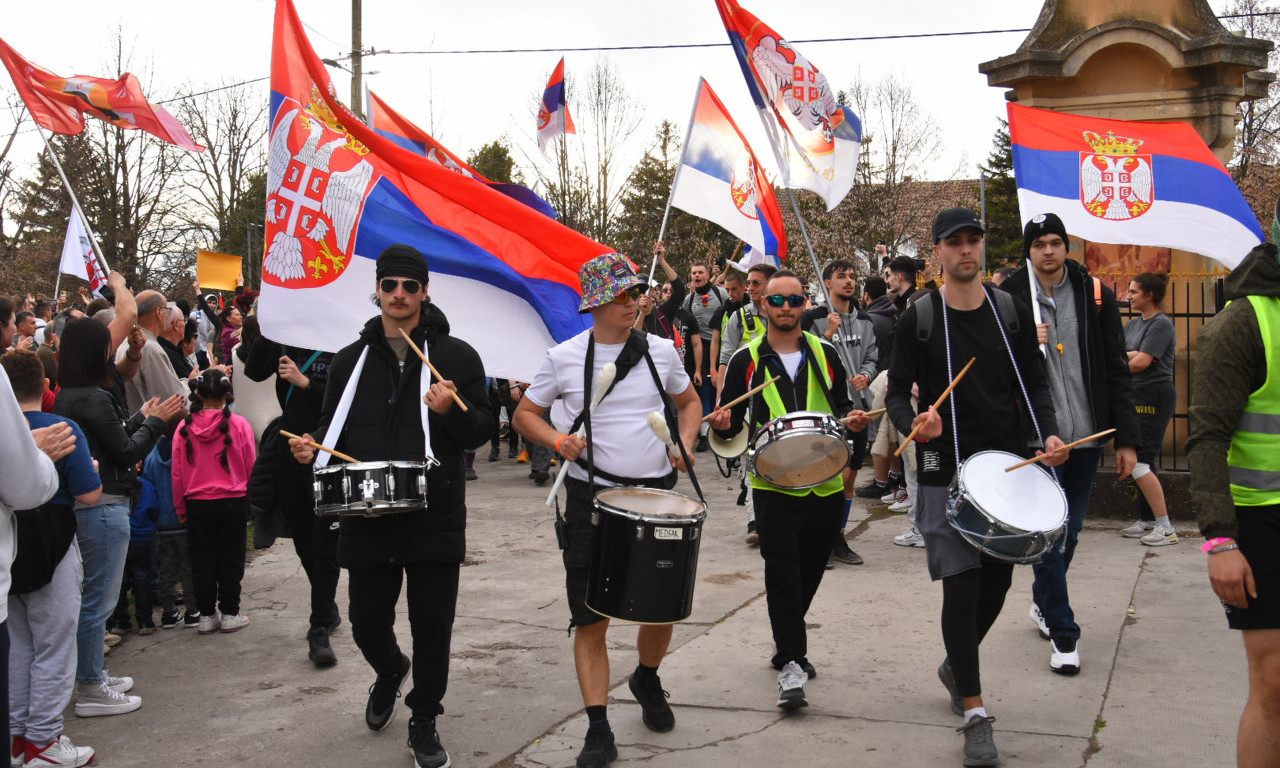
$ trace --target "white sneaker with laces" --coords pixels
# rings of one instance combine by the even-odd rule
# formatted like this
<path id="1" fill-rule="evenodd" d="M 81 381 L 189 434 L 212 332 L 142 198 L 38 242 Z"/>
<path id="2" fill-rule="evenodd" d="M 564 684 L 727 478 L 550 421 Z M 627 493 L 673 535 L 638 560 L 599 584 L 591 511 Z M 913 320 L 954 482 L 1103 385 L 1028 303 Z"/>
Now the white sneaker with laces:
<path id="1" fill-rule="evenodd" d="M 233 615 L 223 615 L 221 618 L 221 624 L 220 631 L 223 633 L 229 633 L 236 632 L 249 624 L 248 618 L 240 614 Z"/>
<path id="2" fill-rule="evenodd" d="M 804 687 L 808 680 L 808 676 L 796 661 L 790 661 L 778 673 L 779 694 L 777 706 L 787 709 L 795 709 L 807 706 Z"/>
<path id="3" fill-rule="evenodd" d="M 891 512 L 907 512 L 913 507 L 913 501 L 907 491 L 902 490 L 898 499 L 893 503 L 889 505 L 888 510 Z"/>
<path id="4" fill-rule="evenodd" d="M 1055 673 L 1069 676 L 1077 674 L 1080 670 L 1081 664 L 1077 641 L 1075 638 L 1053 638 L 1051 642 L 1051 652 L 1050 669 Z"/>
<path id="5" fill-rule="evenodd" d="M 1030 609 L 1030 618 L 1036 626 L 1041 639 L 1046 640 L 1050 640 L 1051 636 L 1048 628 L 1041 611 L 1037 605 L 1033 603 Z"/>
<path id="6" fill-rule="evenodd" d="M 1157 527 L 1140 539 L 1141 543 L 1148 546 L 1156 547 L 1172 545 L 1178 543 L 1178 538 L 1176 532 L 1171 528 L 1166 529 Z"/>
<path id="7" fill-rule="evenodd" d="M 77 683 L 75 712 L 78 717 L 108 716 L 128 713 L 140 708 L 142 701 L 140 697 L 121 693 L 108 686 L 105 680 L 95 683 Z"/>
<path id="8" fill-rule="evenodd" d="M 128 693 L 134 686 L 134 679 L 128 676 L 122 677 L 117 677 L 110 675 L 109 671 L 104 669 L 103 674 L 103 679 L 108 686 L 120 693 Z"/>
<path id="9" fill-rule="evenodd" d="M 879 498 L 882 503 L 889 504 L 896 502 L 899 498 L 899 494 L 903 493 L 904 489 L 895 487 Z"/>
<path id="10" fill-rule="evenodd" d="M 919 547 L 923 548 L 925 546 L 923 537 L 915 526 L 912 526 L 899 535 L 894 537 L 894 543 L 900 546 L 909 547 Z"/>
<path id="11" fill-rule="evenodd" d="M 1140 520 L 1121 530 L 1121 535 L 1126 538 L 1140 538 L 1153 530 L 1154 526 L 1154 522 Z"/>
<path id="12" fill-rule="evenodd" d="M 91 747 L 76 747 L 67 736 L 63 735 L 42 749 L 36 749 L 34 744 L 29 745 L 24 766 L 31 767 L 56 766 L 67 766 L 73 768 L 79 768 L 86 765 L 92 761 L 95 755 L 95 750 Z"/>

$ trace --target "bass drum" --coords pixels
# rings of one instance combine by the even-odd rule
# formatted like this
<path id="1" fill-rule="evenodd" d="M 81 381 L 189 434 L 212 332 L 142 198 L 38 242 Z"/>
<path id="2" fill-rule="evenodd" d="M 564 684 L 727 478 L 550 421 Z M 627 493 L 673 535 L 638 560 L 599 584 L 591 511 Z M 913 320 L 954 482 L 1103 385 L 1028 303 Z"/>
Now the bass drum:
<path id="1" fill-rule="evenodd" d="M 706 504 L 674 491 L 633 487 L 616 487 L 599 491 L 595 496 L 592 523 L 596 527 L 585 602 L 593 611 L 609 618 L 644 624 L 667 624 L 685 620 L 691 613 L 702 527 L 706 514 Z"/>

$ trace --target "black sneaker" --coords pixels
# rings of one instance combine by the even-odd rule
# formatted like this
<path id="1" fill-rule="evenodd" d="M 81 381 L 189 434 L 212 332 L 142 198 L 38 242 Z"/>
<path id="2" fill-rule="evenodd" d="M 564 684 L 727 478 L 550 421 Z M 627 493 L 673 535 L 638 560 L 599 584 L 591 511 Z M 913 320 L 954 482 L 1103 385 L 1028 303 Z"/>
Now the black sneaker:
<path id="1" fill-rule="evenodd" d="M 759 538 L 755 520 L 749 520 L 747 526 L 746 543 L 749 545 L 753 545 L 758 544 Z"/>
<path id="2" fill-rule="evenodd" d="M 861 565 L 864 563 L 863 558 L 851 549 L 842 531 L 836 538 L 831 555 L 832 559 L 839 562 L 852 565 Z"/>
<path id="3" fill-rule="evenodd" d="M 948 691 L 951 709 L 954 714 L 963 716 L 965 710 L 962 697 L 958 694 L 958 689 L 953 672 L 949 663 L 949 658 L 944 660 L 938 669 L 938 677 Z"/>
<path id="4" fill-rule="evenodd" d="M 662 688 L 660 678 L 656 673 L 639 679 L 637 670 L 629 679 L 629 687 L 642 709 L 642 720 L 649 730 L 657 732 L 666 732 L 672 730 L 675 722 L 674 715 L 666 700 L 670 695 Z"/>
<path id="5" fill-rule="evenodd" d="M 194 627 L 198 626 L 201 616 L 198 610 L 187 610 L 183 616 L 183 627 Z"/>
<path id="6" fill-rule="evenodd" d="M 516 459 L 519 454 L 519 449 L 517 444 L 511 444 L 508 450 L 508 459 Z"/>
<path id="7" fill-rule="evenodd" d="M 709 449 L 709 439 L 704 435 L 698 438 L 695 447 L 695 452 L 707 452 Z"/>
<path id="8" fill-rule="evenodd" d="M 499 461 L 500 457 L 500 451 L 499 447 L 495 446 L 491 448 L 491 450 L 487 460 L 490 462 L 495 462 Z"/>
<path id="9" fill-rule="evenodd" d="M 383 731 L 394 718 L 401 686 L 411 667 L 410 658 L 401 653 L 401 672 L 388 675 L 378 675 L 374 683 L 370 686 L 366 712 L 366 723 L 369 728 L 376 731 Z"/>
<path id="10" fill-rule="evenodd" d="M 478 480 L 478 476 L 476 472 L 473 468 L 467 468 L 465 471 L 465 479 L 468 481 L 473 481 Z"/>
<path id="11" fill-rule="evenodd" d="M 535 484 L 540 486 L 545 484 L 551 476 L 547 470 L 535 470 L 530 473 L 529 477 L 533 480 Z"/>
<path id="12" fill-rule="evenodd" d="M 881 483 L 879 480 L 875 480 L 861 488 L 856 489 L 855 494 L 858 498 L 878 499 L 887 493 L 889 489 L 889 483 Z"/>
<path id="13" fill-rule="evenodd" d="M 164 629 L 171 629 L 177 626 L 182 620 L 176 609 L 169 612 L 162 611 L 161 620 L 161 627 Z"/>
<path id="14" fill-rule="evenodd" d="M 414 757 L 416 768 L 449 768 L 451 761 L 450 757 L 441 742 L 436 727 L 436 718 L 410 718 L 409 727 L 408 745 Z"/>
<path id="15" fill-rule="evenodd" d="M 600 728 L 589 728 L 586 737 L 584 746 L 576 761 L 577 768 L 602 768 L 617 759 L 618 753 L 613 733 L 607 726 Z"/>
<path id="16" fill-rule="evenodd" d="M 312 626 L 307 633 L 307 639 L 309 648 L 308 659 L 317 666 L 331 666 L 337 664 L 337 658 L 330 644 L 328 628 L 321 626 Z"/>
<path id="17" fill-rule="evenodd" d="M 805 659 L 799 659 L 797 662 L 800 667 L 806 674 L 811 681 L 818 676 L 815 668 L 809 660 Z"/>

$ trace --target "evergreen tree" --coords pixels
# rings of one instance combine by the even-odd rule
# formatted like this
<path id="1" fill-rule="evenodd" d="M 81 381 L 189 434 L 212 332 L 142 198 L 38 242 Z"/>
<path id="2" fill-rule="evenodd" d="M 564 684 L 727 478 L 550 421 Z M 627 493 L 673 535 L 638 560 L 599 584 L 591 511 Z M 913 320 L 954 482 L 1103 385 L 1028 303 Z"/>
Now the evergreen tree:
<path id="1" fill-rule="evenodd" d="M 474 151 L 468 156 L 466 162 L 478 173 L 493 182 L 506 183 L 522 183 L 516 178 L 518 174 L 515 170 L 515 162 L 504 138 L 489 143 Z"/>
<path id="2" fill-rule="evenodd" d="M 985 165 L 979 167 L 985 177 L 987 230 L 986 239 L 986 260 L 988 270 L 993 270 L 1011 263 L 1015 263 L 1022 258 L 1022 230 L 1013 165 L 1013 159 L 1010 135 L 1007 121 L 1002 119 L 993 139 L 992 149 Z"/>

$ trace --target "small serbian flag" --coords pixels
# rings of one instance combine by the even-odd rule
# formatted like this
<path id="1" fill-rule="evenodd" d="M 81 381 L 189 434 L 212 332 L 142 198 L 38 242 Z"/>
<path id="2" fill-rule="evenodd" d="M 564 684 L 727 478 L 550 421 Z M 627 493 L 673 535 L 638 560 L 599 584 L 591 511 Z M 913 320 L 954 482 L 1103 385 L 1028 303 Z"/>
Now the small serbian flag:
<path id="1" fill-rule="evenodd" d="M 92 245 L 83 222 L 82 213 L 74 204 L 69 219 L 68 226 L 60 261 L 59 272 L 83 279 L 88 282 L 93 295 L 101 297 L 101 288 L 106 285 L 106 276 L 100 263 L 94 253 Z"/>
<path id="2" fill-rule="evenodd" d="M 9 72 L 20 97 L 38 125 L 52 132 L 67 135 L 79 135 L 85 128 L 84 116 L 89 115 L 122 128 L 142 130 L 170 143 L 192 151 L 203 151 L 204 147 L 197 145 L 182 125 L 163 108 L 148 103 L 135 76 L 127 72 L 116 80 L 83 76 L 64 78 L 31 64 L 0 39 L 0 56 Z"/>
<path id="3" fill-rule="evenodd" d="M 1175 248 L 1210 257 L 1232 269 L 1265 237 L 1256 217 L 1230 175 L 1194 129 L 1186 123 L 1121 121 L 1053 112 L 1009 104 L 1008 112 L 1020 213 L 1024 223 L 1040 213 L 1056 213 L 1071 235 L 1090 241 Z"/>
<path id="4" fill-rule="evenodd" d="M 782 215 L 771 184 L 743 135 L 709 85 L 700 77 L 693 111 L 680 164 L 677 168 L 671 195 L 671 205 L 721 226 L 760 254 L 775 257 L 785 263 L 786 245 Z"/>
<path id="5" fill-rule="evenodd" d="M 537 117 L 537 130 L 539 146 L 545 155 L 547 144 L 556 137 L 565 134 L 576 134 L 575 128 L 567 107 L 564 82 L 564 61 L 563 56 L 553 72 L 545 89 Z"/>
<path id="6" fill-rule="evenodd" d="M 490 181 L 424 131 L 394 110 L 370 90 L 367 94 L 367 123 L 370 128 L 405 149 L 442 165 L 460 174 L 469 176 L 486 185 L 552 218 L 557 218 L 557 214 L 549 204 L 530 189 L 519 184 Z"/>

